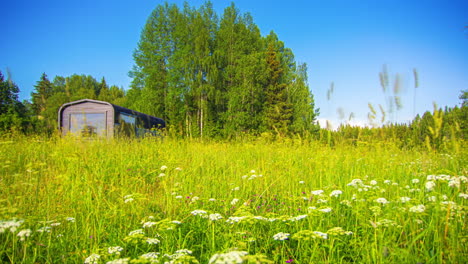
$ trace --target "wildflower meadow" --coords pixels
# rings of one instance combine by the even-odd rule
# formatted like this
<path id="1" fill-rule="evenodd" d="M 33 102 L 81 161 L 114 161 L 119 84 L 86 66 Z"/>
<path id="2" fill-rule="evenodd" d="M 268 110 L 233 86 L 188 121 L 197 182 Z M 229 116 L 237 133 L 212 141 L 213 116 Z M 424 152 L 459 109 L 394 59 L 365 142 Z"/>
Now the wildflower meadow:
<path id="1" fill-rule="evenodd" d="M 194 140 L 153 139 L 125 140 L 84 140 L 64 138 L 19 138 L 2 139 L 0 146 L 0 262 L 5 263 L 318 263 L 468 263 L 467 206 L 468 202 L 467 151 L 462 147 L 452 153 L 403 148 L 387 143 L 328 146 L 321 143 L 290 140 L 271 142 L 259 139 L 242 142 L 202 142 Z"/>

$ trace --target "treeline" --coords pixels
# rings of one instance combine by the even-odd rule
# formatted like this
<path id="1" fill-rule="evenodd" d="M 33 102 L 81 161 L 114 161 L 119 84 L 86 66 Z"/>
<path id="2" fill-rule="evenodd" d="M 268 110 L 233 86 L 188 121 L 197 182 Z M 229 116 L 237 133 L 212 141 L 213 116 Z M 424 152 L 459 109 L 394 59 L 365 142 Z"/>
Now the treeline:
<path id="1" fill-rule="evenodd" d="M 241 14 L 234 4 L 226 8 L 220 19 L 214 11 L 212 5 L 209 1 L 197 9 L 191 8 L 187 2 L 182 9 L 174 4 L 165 4 L 157 6 L 148 19 L 134 55 L 135 65 L 131 73 L 133 81 L 127 96 L 129 108 L 165 119 L 174 133 L 190 137 L 229 137 L 244 133 L 257 134 L 263 132 L 270 132 L 277 135 L 302 134 L 311 133 L 316 127 L 314 123 L 317 113 L 314 107 L 314 100 L 307 84 L 307 68 L 305 64 L 297 64 L 291 49 L 287 48 L 274 32 L 262 37 L 250 14 Z"/>
<path id="2" fill-rule="evenodd" d="M 346 125 L 342 125 L 335 131 L 325 130 L 321 130 L 318 136 L 319 140 L 330 145 L 345 143 L 354 145 L 359 144 L 367 144 L 379 142 L 385 142 L 395 144 L 402 148 L 409 148 L 420 147 L 435 150 L 442 150 L 449 151 L 456 150 L 464 145 L 466 141 L 468 133 L 468 91 L 462 91 L 460 97 L 462 101 L 460 106 L 440 108 L 435 107 L 432 112 L 426 111 L 422 116 L 418 115 L 408 124 L 388 124 L 378 127 L 362 127 Z"/>

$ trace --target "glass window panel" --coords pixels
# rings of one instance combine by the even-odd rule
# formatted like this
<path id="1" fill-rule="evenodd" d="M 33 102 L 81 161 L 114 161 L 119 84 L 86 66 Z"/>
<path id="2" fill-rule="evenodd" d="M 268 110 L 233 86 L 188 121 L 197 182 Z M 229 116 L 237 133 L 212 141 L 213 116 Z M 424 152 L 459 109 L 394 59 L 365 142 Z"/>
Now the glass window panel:
<path id="1" fill-rule="evenodd" d="M 69 131 L 74 134 L 85 136 L 106 136 L 106 113 L 71 113 L 70 116 L 70 127 Z"/>

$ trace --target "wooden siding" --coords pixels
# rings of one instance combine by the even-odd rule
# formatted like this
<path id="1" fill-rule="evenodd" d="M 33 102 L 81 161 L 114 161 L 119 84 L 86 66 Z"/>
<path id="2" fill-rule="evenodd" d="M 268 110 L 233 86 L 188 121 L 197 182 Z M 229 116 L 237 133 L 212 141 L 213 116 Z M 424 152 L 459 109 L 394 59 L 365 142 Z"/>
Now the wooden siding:
<path id="1" fill-rule="evenodd" d="M 106 113 L 106 123 L 107 137 L 112 137 L 114 134 L 114 125 L 115 121 L 114 116 L 115 118 L 114 111 L 112 105 L 108 104 L 93 102 L 83 102 L 75 104 L 69 105 L 63 108 L 61 112 L 61 124 L 62 134 L 65 135 L 69 132 L 70 122 L 70 114 L 75 113 Z"/>

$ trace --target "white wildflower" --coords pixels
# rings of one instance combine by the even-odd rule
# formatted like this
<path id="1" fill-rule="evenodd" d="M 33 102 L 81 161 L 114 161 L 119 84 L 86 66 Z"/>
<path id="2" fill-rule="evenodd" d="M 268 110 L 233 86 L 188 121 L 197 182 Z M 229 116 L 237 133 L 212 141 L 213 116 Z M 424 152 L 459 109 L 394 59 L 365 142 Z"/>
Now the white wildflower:
<path id="1" fill-rule="evenodd" d="M 106 264 L 128 264 L 130 259 L 131 258 L 119 258 L 121 259 L 117 259 L 110 261 L 106 262 Z"/>
<path id="2" fill-rule="evenodd" d="M 343 192 L 340 190 L 335 190 L 330 193 L 330 197 L 339 197 Z"/>
<path id="3" fill-rule="evenodd" d="M 160 242 L 160 240 L 156 238 L 146 238 L 146 242 L 149 244 L 153 244 L 153 245 L 161 243 Z"/>
<path id="4" fill-rule="evenodd" d="M 455 188 L 460 188 L 460 179 L 457 177 L 452 177 L 448 183 L 448 186 L 453 188 L 457 187 Z"/>
<path id="5" fill-rule="evenodd" d="M 164 166 L 161 166 L 160 170 L 163 171 L 167 169 L 167 166 L 163 165 Z"/>
<path id="6" fill-rule="evenodd" d="M 239 217 L 231 216 L 233 217 L 229 217 L 226 221 L 227 223 L 232 224 L 237 223 L 243 220 L 244 218 L 245 220 L 245 216 L 241 216 Z"/>
<path id="7" fill-rule="evenodd" d="M 409 208 L 409 212 L 417 213 L 421 213 L 425 211 L 425 209 L 426 209 L 424 205 L 420 204 L 421 205 L 414 206 Z"/>
<path id="8" fill-rule="evenodd" d="M 385 179 L 384 184 L 390 185 L 391 183 L 391 181 L 390 180 L 386 180 Z"/>
<path id="9" fill-rule="evenodd" d="M 384 204 L 388 204 L 389 202 L 387 199 L 383 198 L 378 198 L 374 201 L 377 203 Z"/>
<path id="10" fill-rule="evenodd" d="M 124 203 L 129 203 L 134 201 L 134 198 L 128 198 L 124 200 Z"/>
<path id="11" fill-rule="evenodd" d="M 428 181 L 425 183 L 425 187 L 427 191 L 432 191 L 436 185 L 434 181 Z"/>
<path id="12" fill-rule="evenodd" d="M 319 199 L 318 198 L 317 203 L 326 203 L 329 201 L 324 199 L 323 199 Z"/>
<path id="13" fill-rule="evenodd" d="M 84 264 L 98 264 L 98 260 L 99 260 L 101 256 L 98 254 L 94 254 L 94 253 L 92 254 L 88 257 L 85 259 Z"/>
<path id="14" fill-rule="evenodd" d="M 375 180 L 371 180 L 370 183 L 370 185 L 374 186 L 378 184 L 379 183 Z"/>
<path id="15" fill-rule="evenodd" d="M 325 191 L 321 190 L 317 190 L 310 192 L 313 194 L 311 195 L 316 195 L 316 196 L 320 195 Z"/>
<path id="16" fill-rule="evenodd" d="M 314 233 L 323 239 L 328 239 L 328 234 L 326 233 L 321 232 L 317 231 L 314 231 Z"/>
<path id="17" fill-rule="evenodd" d="M 111 247 L 108 247 L 107 251 L 109 254 L 113 254 L 120 255 L 120 252 L 123 251 L 123 248 L 119 246 L 115 246 Z"/>
<path id="18" fill-rule="evenodd" d="M 68 217 L 67 216 L 66 221 L 74 223 L 72 222 L 75 222 L 75 218 L 73 217 Z"/>
<path id="19" fill-rule="evenodd" d="M 273 237 L 274 241 L 275 240 L 281 241 L 286 240 L 288 239 L 290 235 L 289 233 L 280 232 L 276 234 Z"/>
<path id="20" fill-rule="evenodd" d="M 416 179 L 412 179 L 412 183 L 415 184 L 419 183 L 420 181 L 421 180 L 414 178 Z"/>
<path id="21" fill-rule="evenodd" d="M 157 176 L 160 177 L 165 177 L 167 175 L 165 173 L 161 173 Z"/>
<path id="22" fill-rule="evenodd" d="M 161 253 L 155 252 L 149 252 L 147 253 L 146 253 L 140 256 L 141 258 L 148 259 L 153 259 L 155 260 L 159 258 L 159 254 Z"/>
<path id="23" fill-rule="evenodd" d="M 183 169 L 179 167 L 176 167 L 175 170 L 178 171 L 182 171 Z"/>
<path id="24" fill-rule="evenodd" d="M 239 200 L 240 199 L 235 198 L 231 201 L 231 205 L 235 205 Z"/>
<path id="25" fill-rule="evenodd" d="M 41 233 L 47 232 L 45 233 L 50 233 L 51 231 L 51 227 L 47 226 L 43 226 L 45 227 L 42 227 L 35 231 Z"/>
<path id="26" fill-rule="evenodd" d="M 465 199 L 468 199 L 468 194 L 463 193 L 459 193 L 459 195 L 458 196 Z"/>
<path id="27" fill-rule="evenodd" d="M 211 221 L 215 221 L 220 220 L 224 217 L 222 215 L 218 213 L 213 213 L 215 214 L 210 214 L 209 216 L 209 220 Z"/>
<path id="28" fill-rule="evenodd" d="M 195 216 L 200 216 L 204 218 L 208 217 L 207 216 L 207 212 L 203 210 L 195 210 L 190 213 Z"/>
<path id="29" fill-rule="evenodd" d="M 431 197 L 427 197 L 427 200 L 431 202 L 435 202 L 437 198 L 435 197 L 437 196 L 429 196 Z"/>
<path id="30" fill-rule="evenodd" d="M 144 235 L 144 233 L 143 229 L 136 229 L 138 230 L 134 230 L 129 233 L 128 236 L 143 235 Z"/>
<path id="31" fill-rule="evenodd" d="M 298 215 L 300 216 L 293 217 L 288 220 L 292 221 L 298 221 L 303 219 L 307 217 L 309 215 Z"/>
<path id="32" fill-rule="evenodd" d="M 198 196 L 194 196 L 193 198 L 192 196 L 191 202 L 195 202 L 199 200 L 200 198 Z"/>
<path id="33" fill-rule="evenodd" d="M 236 191 L 240 190 L 240 187 L 236 187 L 232 189 L 230 190 L 232 191 Z"/>
<path id="34" fill-rule="evenodd" d="M 50 226 L 55 227 L 61 225 L 61 223 L 59 222 L 53 222 L 55 223 L 51 223 Z"/>
<path id="35" fill-rule="evenodd" d="M 400 197 L 400 201 L 403 203 L 409 202 L 411 199 L 410 197 Z"/>
<path id="36" fill-rule="evenodd" d="M 178 195 L 174 197 L 176 198 L 174 199 L 182 199 L 184 197 L 180 195 Z"/>
<path id="37" fill-rule="evenodd" d="M 306 182 L 302 181 L 299 181 L 299 184 L 304 184 Z"/>
<path id="38" fill-rule="evenodd" d="M 155 222 L 150 221 L 143 223 L 143 228 L 148 228 L 153 227 L 151 226 L 158 224 Z"/>
<path id="39" fill-rule="evenodd" d="M 328 213 L 332 211 L 332 208 L 328 207 L 326 207 L 324 208 L 318 209 L 318 211 L 320 211 L 324 213 Z"/>
<path id="40" fill-rule="evenodd" d="M 0 221 L 0 233 L 4 233 L 5 231 L 9 231 L 12 233 L 16 232 L 17 228 L 20 227 L 23 222 L 23 220 L 19 220 L 13 219 L 14 220 L 6 221 Z"/>
<path id="41" fill-rule="evenodd" d="M 20 231 L 19 231 L 17 235 L 20 239 L 20 241 L 23 241 L 27 238 L 25 237 L 29 237 L 31 235 L 32 231 L 29 229 L 24 229 Z"/>
<path id="42" fill-rule="evenodd" d="M 257 172 L 255 170 L 251 170 L 250 172 L 251 174 L 255 174 Z"/>
<path id="43" fill-rule="evenodd" d="M 353 179 L 349 184 L 348 182 L 347 186 L 351 186 L 355 187 L 363 185 L 363 183 L 361 179 Z"/>
<path id="44" fill-rule="evenodd" d="M 210 198 L 209 201 L 211 202 L 215 202 L 217 200 L 214 198 Z"/>
<path id="45" fill-rule="evenodd" d="M 245 251 L 230 251 L 232 252 L 223 253 L 219 253 L 215 254 L 210 258 L 208 263 L 211 264 L 239 264 L 244 262 L 243 257 L 249 254 Z"/>

